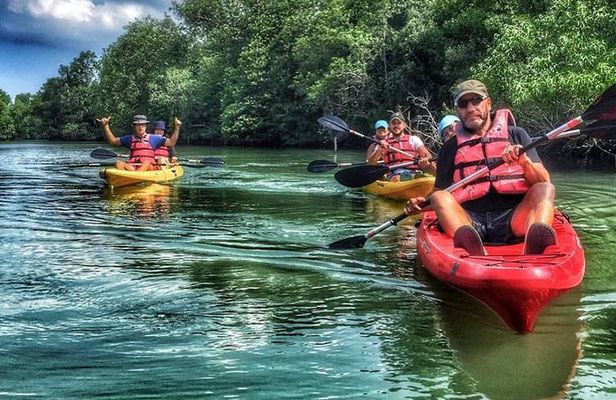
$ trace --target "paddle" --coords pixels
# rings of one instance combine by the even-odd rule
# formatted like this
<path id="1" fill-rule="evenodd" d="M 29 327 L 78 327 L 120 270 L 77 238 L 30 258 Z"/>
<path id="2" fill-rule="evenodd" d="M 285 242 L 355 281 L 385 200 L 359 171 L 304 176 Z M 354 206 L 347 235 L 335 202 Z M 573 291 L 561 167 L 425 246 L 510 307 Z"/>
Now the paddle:
<path id="1" fill-rule="evenodd" d="M 63 164 L 57 164 L 59 163 L 49 164 L 50 165 L 54 165 L 59 166 L 62 168 L 73 168 L 94 167 L 109 167 L 114 166 L 114 164 L 93 162 L 89 162 L 91 163 L 85 163 Z"/>
<path id="2" fill-rule="evenodd" d="M 418 161 L 411 161 L 391 166 L 375 165 L 363 165 L 350 167 L 337 172 L 334 176 L 336 180 L 344 186 L 354 188 L 366 186 L 378 180 L 386 173 L 394 170 L 398 168 L 402 168 L 418 164 Z M 434 161 L 434 159 L 430 159 L 429 161 Z"/>
<path id="3" fill-rule="evenodd" d="M 521 149 L 519 155 L 529 150 L 554 139 L 558 139 L 562 133 L 564 138 L 584 134 L 597 139 L 616 139 L 616 124 L 609 124 L 605 121 L 616 120 L 616 83 L 595 100 L 582 115 L 573 119 L 542 136 Z M 396 225 L 407 217 L 406 212 L 394 217 L 363 235 L 355 236 L 339 240 L 329 244 L 327 248 L 338 249 L 345 249 L 360 248 L 364 246 L 366 241 L 391 226 Z M 451 192 L 486 174 L 492 169 L 504 164 L 504 160 L 500 159 L 493 162 L 449 187 L 443 190 Z M 565 132 L 586 121 L 596 119 L 598 121 L 576 131 L 569 132 Z M 429 197 L 419 205 L 422 210 L 428 207 L 430 203 Z"/>
<path id="4" fill-rule="evenodd" d="M 179 159 L 183 163 L 193 163 L 193 165 L 189 164 L 181 164 L 191 167 L 199 168 L 200 167 L 224 167 L 225 162 L 222 158 L 216 157 L 208 157 L 201 159 Z M 103 148 L 97 148 L 90 153 L 90 157 L 97 159 L 107 159 L 111 158 L 120 157 L 127 158 L 128 155 L 119 154 L 111 150 Z"/>
<path id="5" fill-rule="evenodd" d="M 102 148 L 97 148 L 90 153 L 90 157 L 94 158 L 95 159 L 106 159 L 118 157 L 122 157 L 126 158 L 129 156 L 116 153 L 108 149 Z"/>
<path id="6" fill-rule="evenodd" d="M 338 117 L 333 115 L 326 116 L 318 118 L 318 123 L 325 128 L 338 132 L 350 133 L 382 146 L 381 142 L 371 137 L 362 134 L 349 128 L 345 121 Z M 404 155 L 410 158 L 415 158 L 415 156 L 402 150 L 389 146 L 385 146 L 390 150 Z"/>
<path id="7" fill-rule="evenodd" d="M 317 173 L 327 172 L 339 167 L 360 166 L 365 166 L 366 164 L 365 162 L 355 163 L 337 163 L 332 161 L 326 160 L 314 160 L 308 164 L 307 168 L 308 172 Z"/>

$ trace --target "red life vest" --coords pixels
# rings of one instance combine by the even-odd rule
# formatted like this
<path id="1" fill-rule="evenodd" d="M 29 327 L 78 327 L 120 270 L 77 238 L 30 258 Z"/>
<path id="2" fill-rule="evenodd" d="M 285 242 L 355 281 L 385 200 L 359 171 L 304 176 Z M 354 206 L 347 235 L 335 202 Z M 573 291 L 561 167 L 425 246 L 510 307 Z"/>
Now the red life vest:
<path id="1" fill-rule="evenodd" d="M 150 134 L 146 134 L 141 138 L 133 135 L 133 138 L 130 147 L 130 152 L 129 163 L 136 163 L 148 161 L 155 165 L 155 152 L 149 141 Z"/>
<path id="2" fill-rule="evenodd" d="M 417 151 L 411 143 L 411 136 L 407 134 L 403 133 L 397 138 L 391 136 L 386 139 L 387 144 L 391 147 L 404 151 L 412 155 L 412 158 L 387 148 L 385 150 L 383 157 L 385 165 L 389 166 L 418 159 L 418 155 Z M 418 166 L 410 166 L 404 168 L 412 169 L 416 169 Z"/>
<path id="3" fill-rule="evenodd" d="M 515 125 L 515 120 L 509 109 L 497 110 L 489 130 L 483 137 L 466 132 L 462 124 L 458 124 L 456 131 L 456 137 L 458 148 L 455 157 L 453 182 L 456 183 L 477 170 L 496 160 L 501 159 L 504 148 L 510 144 L 508 125 Z M 499 194 L 521 194 L 527 192 L 529 187 L 528 183 L 525 179 L 522 167 L 517 164 L 508 165 L 504 164 L 454 192 L 453 195 L 460 204 L 466 201 L 477 199 L 487 194 L 492 186 Z"/>
<path id="4" fill-rule="evenodd" d="M 155 157 L 169 157 L 169 148 L 166 146 L 162 146 L 158 148 L 157 148 L 154 153 Z"/>

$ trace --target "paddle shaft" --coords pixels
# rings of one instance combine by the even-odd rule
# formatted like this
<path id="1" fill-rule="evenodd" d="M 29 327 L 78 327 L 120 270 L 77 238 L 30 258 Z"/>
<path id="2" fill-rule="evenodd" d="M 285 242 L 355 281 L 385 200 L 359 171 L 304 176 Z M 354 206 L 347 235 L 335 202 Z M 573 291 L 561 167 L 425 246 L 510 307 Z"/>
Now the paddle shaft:
<path id="1" fill-rule="evenodd" d="M 369 137 L 361 133 L 356 131 L 349 128 L 350 129 L 348 129 L 350 133 L 363 138 L 376 144 L 382 146 L 381 142 L 371 137 Z M 390 146 L 386 146 L 387 150 L 393 151 L 406 156 L 410 158 L 415 158 L 415 156 L 411 154 L 397 148 Z"/>
<path id="2" fill-rule="evenodd" d="M 119 154 L 113 151 L 107 149 L 100 148 L 93 150 L 89 155 L 94 158 L 100 159 L 117 158 L 115 157 L 124 158 L 128 158 L 130 155 Z M 197 159 L 178 159 L 182 162 L 197 163 L 214 166 L 215 165 L 224 165 L 224 160 L 220 158 L 216 157 L 207 157 L 201 160 Z M 132 164 L 138 165 L 138 163 L 129 163 Z"/>
<path id="3" fill-rule="evenodd" d="M 386 167 L 391 171 L 392 171 L 398 168 L 402 168 L 410 166 L 418 165 L 419 163 L 419 161 L 415 160 L 413 161 L 409 161 Z M 428 159 L 428 162 L 431 162 L 436 160 L 435 158 L 432 158 Z"/>

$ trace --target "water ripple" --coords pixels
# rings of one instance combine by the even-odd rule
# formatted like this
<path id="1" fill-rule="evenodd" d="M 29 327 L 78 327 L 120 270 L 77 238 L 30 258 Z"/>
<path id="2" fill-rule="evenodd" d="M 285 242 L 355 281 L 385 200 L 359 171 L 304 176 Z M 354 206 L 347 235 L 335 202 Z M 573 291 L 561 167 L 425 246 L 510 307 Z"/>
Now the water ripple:
<path id="1" fill-rule="evenodd" d="M 329 152 L 190 148 L 179 149 L 187 157 L 220 156 L 226 159 L 226 168 L 187 169 L 183 180 L 171 184 L 112 191 L 103 188 L 95 167 L 68 168 L 66 164 L 91 163 L 87 153 L 97 145 L 19 143 L 0 146 L 3 155 L 0 170 L 0 248 L 3 260 L 0 270 L 0 348 L 2 384 L 0 395 L 45 398 L 318 398 L 543 398 L 553 396 L 571 383 L 572 396 L 607 394 L 613 384 L 614 357 L 612 344 L 616 278 L 612 264 L 616 204 L 612 177 L 594 173 L 577 180 L 555 173 L 559 206 L 569 213 L 587 250 L 588 272 L 581 292 L 573 293 L 544 311 L 535 335 L 513 335 L 489 310 L 435 281 L 416 262 L 415 231 L 410 220 L 371 239 L 364 248 L 348 252 L 327 249 L 323 245 L 345 237 L 362 234 L 401 212 L 403 205 L 342 188 L 329 174 L 309 174 L 305 166 L 313 159 L 331 158 Z M 495 372 L 508 371 L 512 363 L 522 366 L 507 385 Z M 350 152 L 343 161 L 354 161 L 364 155 Z M 32 168 L 33 158 L 43 167 Z"/>

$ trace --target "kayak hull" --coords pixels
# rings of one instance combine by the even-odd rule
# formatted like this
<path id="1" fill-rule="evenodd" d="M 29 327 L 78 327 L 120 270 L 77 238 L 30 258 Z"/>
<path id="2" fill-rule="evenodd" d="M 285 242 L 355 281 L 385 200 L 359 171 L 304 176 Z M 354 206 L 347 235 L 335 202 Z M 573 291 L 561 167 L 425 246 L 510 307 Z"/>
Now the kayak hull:
<path id="1" fill-rule="evenodd" d="M 576 232 L 564 215 L 556 210 L 553 226 L 558 238 L 558 244 L 548 247 L 543 255 L 523 255 L 524 244 L 486 245 L 487 256 L 469 256 L 465 250 L 453 247 L 452 239 L 438 229 L 434 212 L 430 211 L 425 213 L 417 232 L 417 248 L 419 260 L 429 272 L 439 280 L 480 300 L 496 312 L 511 329 L 520 332 L 532 332 L 537 318 L 542 309 L 554 298 L 580 284 L 585 271 L 585 261 L 584 252 Z"/>
<path id="2" fill-rule="evenodd" d="M 377 180 L 369 185 L 362 187 L 364 191 L 369 194 L 380 196 L 396 200 L 403 200 L 405 201 L 415 197 L 426 197 L 432 190 L 434 186 L 435 177 L 428 175 L 424 175 L 407 181 L 397 182 L 393 182 L 382 180 Z"/>
<path id="3" fill-rule="evenodd" d="M 113 187 L 123 187 L 141 184 L 142 183 L 160 183 L 178 179 L 184 175 L 183 167 L 179 165 L 176 165 L 158 170 L 150 171 L 133 171 L 121 170 L 114 168 L 105 168 L 101 170 L 99 174 L 105 181 L 108 186 Z"/>

